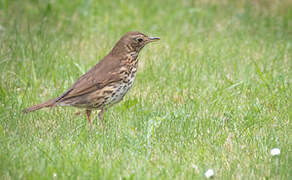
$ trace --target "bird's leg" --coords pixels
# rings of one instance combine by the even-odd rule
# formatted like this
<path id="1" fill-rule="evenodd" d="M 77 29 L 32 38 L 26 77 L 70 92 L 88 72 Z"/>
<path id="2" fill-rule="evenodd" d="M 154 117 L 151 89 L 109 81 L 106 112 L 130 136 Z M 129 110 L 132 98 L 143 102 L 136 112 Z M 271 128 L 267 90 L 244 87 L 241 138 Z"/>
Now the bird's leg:
<path id="1" fill-rule="evenodd" d="M 103 127 L 104 124 L 103 121 L 104 113 L 105 109 L 103 107 L 98 114 L 99 119 Z"/>
<path id="2" fill-rule="evenodd" d="M 91 126 L 91 119 L 90 118 L 91 110 L 87 109 L 86 108 L 86 113 L 89 125 L 90 124 Z"/>

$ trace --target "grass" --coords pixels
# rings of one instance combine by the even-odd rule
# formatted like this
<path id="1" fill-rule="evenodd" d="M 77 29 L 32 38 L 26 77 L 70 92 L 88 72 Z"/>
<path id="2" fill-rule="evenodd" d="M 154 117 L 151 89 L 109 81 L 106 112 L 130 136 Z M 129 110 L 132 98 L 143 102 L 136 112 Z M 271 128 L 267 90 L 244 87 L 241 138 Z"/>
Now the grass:
<path id="1" fill-rule="evenodd" d="M 225 1 L 181 1 L 171 0 L 166 3 L 162 0 L 150 1 L 104 1 L 82 0 L 71 1 L 1 0 L 0 5 L 0 141 L 0 179 L 199 179 L 203 179 L 207 169 L 214 169 L 216 179 L 292 179 L 292 103 L 292 5 L 290 0 Z M 27 115 L 21 113 L 21 109 L 57 96 L 66 90 L 77 78 L 100 60 L 123 34 L 131 30 L 137 30 L 150 35 L 161 37 L 161 42 L 144 47 L 140 55 L 139 68 L 134 86 L 121 103 L 109 109 L 105 116 L 105 128 L 99 126 L 96 113 L 93 127 L 89 128 L 85 116 L 74 117 L 75 108 L 59 108 L 38 111 Z M 270 156 L 270 150 L 276 147 L 282 149 L 279 157 Z"/>

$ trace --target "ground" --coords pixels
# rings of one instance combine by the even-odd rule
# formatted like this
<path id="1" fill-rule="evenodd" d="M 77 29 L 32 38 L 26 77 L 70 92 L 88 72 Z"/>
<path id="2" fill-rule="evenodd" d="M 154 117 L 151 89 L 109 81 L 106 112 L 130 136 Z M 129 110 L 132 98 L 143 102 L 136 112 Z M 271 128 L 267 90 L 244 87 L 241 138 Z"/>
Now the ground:
<path id="1" fill-rule="evenodd" d="M 1 0 L 0 5 L 0 174 L 0 179 L 193 179 L 204 179 L 207 169 L 213 169 L 215 179 L 292 179 L 292 103 L 292 2 L 288 0 L 259 0 L 253 1 L 239 0 L 235 1 L 229 0 L 216 1 L 212 0 L 183 1 L 171 0 L 167 2 L 161 0 L 145 1 L 109 1 L 79 0 L 73 1 L 57 0 Z M 125 33 L 133 30 L 137 30 L 151 36 L 159 36 L 161 40 L 144 48 L 139 56 L 139 66 L 136 80 L 133 87 L 121 103 L 109 109 L 105 115 L 105 125 L 101 128 L 95 112 L 92 128 L 88 124 L 85 115 L 75 116 L 76 108 L 59 108 L 42 110 L 29 114 L 20 113 L 22 109 L 60 95 L 81 75 L 93 66 L 110 51 L 116 41 Z M 280 148 L 280 156 L 271 156 L 270 151 L 274 148 Z"/>

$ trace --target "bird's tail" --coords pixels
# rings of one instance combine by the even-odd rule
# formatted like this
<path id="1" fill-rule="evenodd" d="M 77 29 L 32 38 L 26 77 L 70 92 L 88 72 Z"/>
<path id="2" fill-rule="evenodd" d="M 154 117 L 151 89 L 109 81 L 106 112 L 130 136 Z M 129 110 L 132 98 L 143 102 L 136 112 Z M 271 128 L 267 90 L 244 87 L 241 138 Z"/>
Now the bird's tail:
<path id="1" fill-rule="evenodd" d="M 23 111 L 21 112 L 26 113 L 32 112 L 46 107 L 52 107 L 54 106 L 56 102 L 55 99 L 51 99 L 53 100 L 50 100 L 40 104 L 32 106 L 23 110 Z"/>

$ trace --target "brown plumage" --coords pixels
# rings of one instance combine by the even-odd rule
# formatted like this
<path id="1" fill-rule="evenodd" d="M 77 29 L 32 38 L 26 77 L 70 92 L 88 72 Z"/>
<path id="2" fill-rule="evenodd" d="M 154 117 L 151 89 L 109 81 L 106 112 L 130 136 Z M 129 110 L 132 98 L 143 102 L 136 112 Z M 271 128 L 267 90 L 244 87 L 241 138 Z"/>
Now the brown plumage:
<path id="1" fill-rule="evenodd" d="M 104 111 L 109 107 L 121 101 L 124 96 L 131 87 L 134 81 L 136 74 L 138 62 L 138 54 L 143 47 L 150 42 L 159 40 L 159 38 L 150 37 L 138 32 L 129 32 L 121 38 L 116 44 L 109 54 L 107 55 L 91 69 L 83 75 L 63 94 L 55 99 L 50 100 L 23 110 L 24 113 L 27 113 L 47 107 L 64 106 L 72 106 L 86 109 L 86 113 L 89 123 L 91 123 L 90 116 L 91 111 L 95 109 L 100 110 L 99 117 L 102 121 Z"/>

